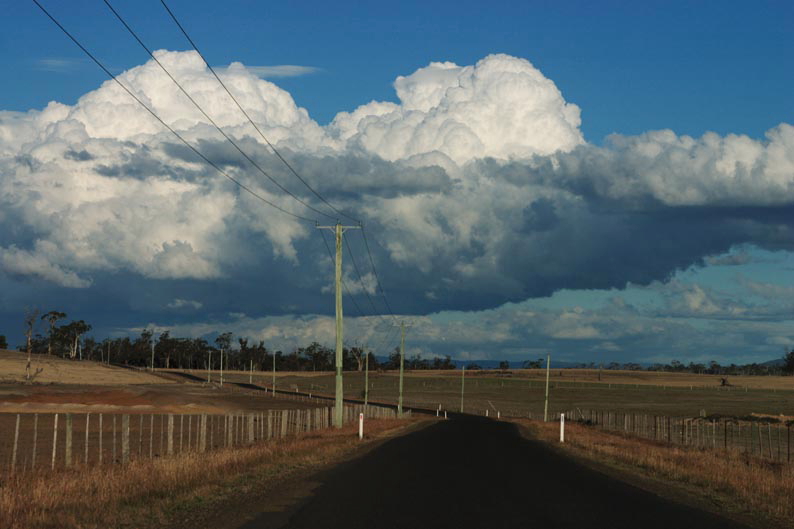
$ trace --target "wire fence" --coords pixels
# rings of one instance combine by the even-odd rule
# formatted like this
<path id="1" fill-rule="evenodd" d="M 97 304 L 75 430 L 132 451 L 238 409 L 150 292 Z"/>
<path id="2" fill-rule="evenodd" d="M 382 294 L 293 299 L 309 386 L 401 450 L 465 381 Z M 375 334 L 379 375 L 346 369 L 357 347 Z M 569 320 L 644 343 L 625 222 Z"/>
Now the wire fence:
<path id="1" fill-rule="evenodd" d="M 613 411 L 576 409 L 565 414 L 567 419 L 601 430 L 615 432 L 660 442 L 701 449 L 735 451 L 777 462 L 790 463 L 792 456 L 792 421 L 786 422 L 767 417 L 727 417 L 721 416 L 688 418 Z M 559 414 L 555 414 L 556 419 L 559 420 Z"/>
<path id="2" fill-rule="evenodd" d="M 305 409 L 288 409 L 222 414 L 191 414 L 23 413 L 0 413 L 0 474 L 62 469 L 82 465 L 125 464 L 135 460 L 159 458 L 188 453 L 201 453 L 222 448 L 244 446 L 328 428 L 332 425 L 333 406 Z M 371 418 L 397 418 L 396 410 L 386 407 L 354 405 L 344 407 L 344 422 L 349 423 L 357 419 L 360 412 Z"/>

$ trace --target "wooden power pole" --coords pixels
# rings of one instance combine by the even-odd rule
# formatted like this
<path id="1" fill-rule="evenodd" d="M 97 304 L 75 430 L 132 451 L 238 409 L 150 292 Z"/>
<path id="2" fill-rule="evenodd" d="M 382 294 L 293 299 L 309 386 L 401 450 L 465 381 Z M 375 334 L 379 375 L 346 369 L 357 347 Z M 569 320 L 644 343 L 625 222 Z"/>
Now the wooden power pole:
<path id="1" fill-rule="evenodd" d="M 317 226 L 318 229 L 325 229 L 332 230 L 335 235 L 336 250 L 335 261 L 335 287 L 336 341 L 335 370 L 336 370 L 335 389 L 334 426 L 340 429 L 343 425 L 344 414 L 343 405 L 343 378 L 342 374 L 343 368 L 343 316 L 342 293 L 342 238 L 345 230 L 360 228 L 360 226 L 343 226 L 339 223 L 333 226 Z"/>

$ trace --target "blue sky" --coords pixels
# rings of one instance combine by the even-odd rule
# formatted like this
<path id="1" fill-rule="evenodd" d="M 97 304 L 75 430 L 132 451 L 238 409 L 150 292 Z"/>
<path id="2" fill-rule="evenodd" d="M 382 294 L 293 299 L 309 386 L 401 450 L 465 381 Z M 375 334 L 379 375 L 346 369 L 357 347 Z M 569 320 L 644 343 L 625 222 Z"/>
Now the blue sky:
<path id="1" fill-rule="evenodd" d="M 651 129 L 671 128 L 680 134 L 699 135 L 706 131 L 747 134 L 756 138 L 794 113 L 790 89 L 794 80 L 793 4 L 784 1 L 772 2 L 403 2 L 397 5 L 374 2 L 307 2 L 289 3 L 174 1 L 169 3 L 214 65 L 238 61 L 248 65 L 290 64 L 312 66 L 322 70 L 314 75 L 277 81 L 322 124 L 339 112 L 373 100 L 394 100 L 393 80 L 435 60 L 470 64 L 490 53 L 504 53 L 529 59 L 565 93 L 567 99 L 583 108 L 583 131 L 588 141 L 599 142 L 610 133 L 636 134 Z M 105 78 L 43 15 L 33 3 L 19 2 L 6 6 L 0 25 L 0 56 L 16 81 L 0 88 L 5 110 L 40 108 L 53 99 L 71 104 Z M 142 63 L 146 57 L 100 1 L 45 2 L 44 5 L 117 71 Z M 180 50 L 188 47 L 158 1 L 118 1 L 114 4 L 154 47 Z M 56 72 L 39 63 L 47 58 L 71 62 Z"/>
<path id="2" fill-rule="evenodd" d="M 791 125 L 794 121 L 794 5 L 790 2 L 477 2 L 330 3 L 168 2 L 214 67 L 241 61 L 249 70 L 228 71 L 267 131 L 311 183 L 372 226 L 373 253 L 396 313 L 415 320 L 413 353 L 516 360 L 550 351 L 569 361 L 685 360 L 764 361 L 794 346 L 792 319 L 794 184 Z M 322 244 L 315 232 L 258 209 L 218 177 L 172 148 L 171 140 L 105 83 L 106 77 L 30 2 L 8 5 L 0 22 L 0 57 L 10 75 L 0 89 L 0 184 L 5 196 L 0 223 L 0 334 L 20 336 L 20 307 L 57 308 L 93 323 L 98 335 L 134 333 L 145 327 L 201 336 L 225 329 L 284 348 L 315 339 L 329 344 L 331 305 Z M 101 1 L 42 2 L 81 41 L 191 139 L 228 163 L 228 170 L 246 183 L 256 180 L 170 86 Z M 250 133 L 193 55 L 178 52 L 163 58 L 238 139 L 280 178 L 289 178 Z M 179 52 L 190 49 L 158 1 L 112 3 L 152 48 Z M 350 319 L 348 341 L 391 347 L 376 313 L 385 313 L 369 271 L 360 285 L 350 268 L 348 281 L 366 317 Z M 437 86 L 475 86 L 467 101 L 428 94 Z M 360 265 L 368 264 L 362 240 L 354 234 L 349 241 Z M 297 65 L 292 76 L 272 76 L 272 67 Z M 367 289 L 379 306 L 368 310 Z M 432 66 L 435 61 L 470 67 Z"/>

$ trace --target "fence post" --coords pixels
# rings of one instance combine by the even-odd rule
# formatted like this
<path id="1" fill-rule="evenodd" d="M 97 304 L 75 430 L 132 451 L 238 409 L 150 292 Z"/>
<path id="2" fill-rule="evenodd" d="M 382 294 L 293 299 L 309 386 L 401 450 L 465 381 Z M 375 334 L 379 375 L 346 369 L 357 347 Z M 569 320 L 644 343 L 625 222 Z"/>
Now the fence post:
<path id="1" fill-rule="evenodd" d="M 66 416 L 65 448 L 65 463 L 67 467 L 71 467 L 72 463 L 72 449 L 73 417 L 71 413 L 67 413 Z"/>
<path id="2" fill-rule="evenodd" d="M 151 460 L 153 457 L 153 437 L 154 421 L 153 414 L 150 414 L 150 431 L 149 456 Z"/>
<path id="3" fill-rule="evenodd" d="M 199 450 L 202 454 L 206 451 L 207 437 L 207 414 L 202 414 L 201 417 L 200 443 Z"/>
<path id="4" fill-rule="evenodd" d="M 130 446 L 129 439 L 130 435 L 129 422 L 129 415 L 125 414 L 122 417 L 122 437 L 121 441 L 122 445 L 122 463 L 125 464 L 129 463 L 130 455 Z"/>
<path id="5" fill-rule="evenodd" d="M 167 432 L 167 455 L 172 456 L 174 452 L 174 415 L 169 413 L 167 424 L 168 431 Z"/>
<path id="6" fill-rule="evenodd" d="M 564 435 L 565 419 L 565 415 L 564 413 L 560 413 L 560 443 L 564 443 Z"/>
<path id="7" fill-rule="evenodd" d="M 267 413 L 267 438 L 269 441 L 272 437 L 272 410 L 268 410 Z"/>
<path id="8" fill-rule="evenodd" d="M 14 438 L 12 457 L 11 468 L 11 472 L 13 475 L 15 468 L 17 456 L 18 442 L 19 434 L 20 418 L 20 414 L 16 414 L 16 422 Z"/>
<path id="9" fill-rule="evenodd" d="M 85 440 L 84 453 L 85 451 L 84 460 L 84 464 L 87 466 L 89 462 L 89 435 L 90 427 L 89 429 L 90 421 L 90 413 L 86 413 L 85 430 Z"/>
<path id="10" fill-rule="evenodd" d="M 281 436 L 279 437 L 283 438 L 287 436 L 288 431 L 288 414 L 289 410 L 282 410 L 282 414 L 281 420 L 282 418 L 281 429 Z"/>
<path id="11" fill-rule="evenodd" d="M 183 445 L 184 423 L 184 415 L 180 414 L 180 422 L 179 443 L 179 452 L 183 454 Z"/>
<path id="12" fill-rule="evenodd" d="M 57 412 L 54 416 L 53 439 L 52 459 L 51 468 L 54 469 L 56 460 L 57 442 L 57 435 L 58 427 L 57 429 L 58 421 L 58 415 Z"/>
<path id="13" fill-rule="evenodd" d="M 103 452 L 102 454 L 103 448 L 103 415 L 101 412 L 99 415 L 99 429 L 98 452 L 98 463 L 101 465 L 103 461 Z"/>
<path id="14" fill-rule="evenodd" d="M 33 437 L 32 450 L 33 448 L 31 463 L 31 469 L 35 468 L 36 455 L 37 449 L 38 425 L 38 413 L 34 413 L 34 424 Z"/>
<path id="15" fill-rule="evenodd" d="M 117 435 L 116 434 L 116 415 L 114 414 L 112 415 L 113 419 L 113 425 L 112 448 L 112 457 L 113 461 L 111 462 L 115 463 L 116 461 L 116 444 L 117 446 L 116 439 Z"/>
<path id="16" fill-rule="evenodd" d="M 248 443 L 253 445 L 254 441 L 254 415 L 253 413 L 249 413 L 248 420 Z"/>
<path id="17" fill-rule="evenodd" d="M 143 415 L 142 413 L 139 417 L 139 446 L 138 455 L 139 459 L 142 458 L 143 440 Z"/>

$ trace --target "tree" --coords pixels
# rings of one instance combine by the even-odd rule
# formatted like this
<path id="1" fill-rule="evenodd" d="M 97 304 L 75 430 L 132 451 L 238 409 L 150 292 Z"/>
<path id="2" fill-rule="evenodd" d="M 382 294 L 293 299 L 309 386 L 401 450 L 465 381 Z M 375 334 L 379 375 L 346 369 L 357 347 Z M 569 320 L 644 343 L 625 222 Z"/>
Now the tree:
<path id="1" fill-rule="evenodd" d="M 68 345 L 69 349 L 69 355 L 70 359 L 76 358 L 78 353 L 79 343 L 80 338 L 86 333 L 91 330 L 92 326 L 81 320 L 74 321 L 64 326 L 59 329 L 59 334 L 64 338 Z"/>
<path id="2" fill-rule="evenodd" d="M 8 347 L 7 340 L 5 336 L 6 335 L 0 335 L 0 349 L 7 349 Z"/>
<path id="3" fill-rule="evenodd" d="M 537 360 L 528 360 L 523 363 L 522 367 L 525 369 L 540 369 L 545 361 L 545 359 L 541 358 Z"/>
<path id="4" fill-rule="evenodd" d="M 57 321 L 66 317 L 65 313 L 57 311 L 50 311 L 42 316 L 40 320 L 44 321 L 46 320 L 49 324 L 49 338 L 47 354 L 50 355 L 52 354 L 52 346 L 56 336 L 56 329 L 55 325 Z"/>
<path id="5" fill-rule="evenodd" d="M 223 361 L 224 351 L 227 355 L 227 371 L 228 369 L 228 352 L 230 348 L 231 344 L 232 336 L 233 336 L 231 332 L 227 332 L 219 335 L 215 340 L 216 345 L 220 348 L 220 365 L 221 373 L 224 365 Z M 221 375 L 221 386 L 223 382 L 222 373 Z"/>
<path id="6" fill-rule="evenodd" d="M 794 350 L 793 350 L 785 355 L 783 359 L 784 363 L 782 369 L 783 372 L 790 375 L 794 375 Z"/>
<path id="7" fill-rule="evenodd" d="M 360 347 L 357 346 L 350 349 L 350 353 L 356 361 L 357 365 L 357 371 L 361 372 L 364 368 L 365 355 L 364 350 Z"/>
<path id="8" fill-rule="evenodd" d="M 25 325 L 26 329 L 25 332 L 27 348 L 26 380 L 31 381 L 31 358 L 32 350 L 31 343 L 35 324 L 38 318 L 39 312 L 37 309 L 27 310 L 25 317 Z"/>

